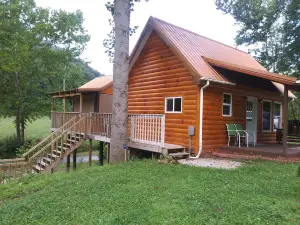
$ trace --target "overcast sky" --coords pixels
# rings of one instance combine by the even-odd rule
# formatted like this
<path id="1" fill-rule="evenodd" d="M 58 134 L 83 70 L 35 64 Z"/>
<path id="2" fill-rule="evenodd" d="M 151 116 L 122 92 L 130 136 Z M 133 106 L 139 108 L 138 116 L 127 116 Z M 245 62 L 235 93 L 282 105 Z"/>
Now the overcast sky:
<path id="1" fill-rule="evenodd" d="M 229 45 L 234 46 L 234 39 L 237 28 L 232 17 L 217 10 L 214 4 L 215 0 L 152 0 L 145 2 L 138 3 L 131 17 L 131 26 L 139 26 L 137 33 L 132 36 L 130 40 L 130 49 L 133 48 L 139 36 L 149 17 L 153 16 L 203 35 Z M 74 11 L 78 9 L 83 12 L 85 20 L 84 25 L 91 37 L 86 50 L 82 57 L 91 62 L 91 66 L 100 72 L 108 75 L 112 74 L 112 65 L 109 61 L 102 43 L 106 37 L 110 30 L 108 20 L 111 16 L 105 7 L 106 0 L 36 0 L 37 6 L 47 7 L 69 11 Z"/>

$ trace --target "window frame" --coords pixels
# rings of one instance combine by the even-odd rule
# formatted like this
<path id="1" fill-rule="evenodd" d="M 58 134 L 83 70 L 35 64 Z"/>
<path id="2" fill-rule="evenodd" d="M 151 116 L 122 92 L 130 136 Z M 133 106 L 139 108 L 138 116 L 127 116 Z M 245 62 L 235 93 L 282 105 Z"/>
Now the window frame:
<path id="1" fill-rule="evenodd" d="M 280 116 L 279 116 L 280 118 L 279 129 L 282 129 L 282 102 L 274 101 L 273 106 L 273 131 L 277 131 L 276 130 L 274 126 L 275 111 L 275 104 L 281 105 L 280 106 Z"/>
<path id="2" fill-rule="evenodd" d="M 165 113 L 182 113 L 182 106 L 183 100 L 182 96 L 179 96 L 175 97 L 166 97 L 165 100 Z M 181 99 L 181 111 L 174 111 L 175 107 L 175 99 Z M 171 99 L 173 100 L 173 111 L 167 111 L 167 100 L 168 100 Z"/>
<path id="3" fill-rule="evenodd" d="M 272 102 L 271 100 L 267 100 L 263 99 L 262 102 L 261 111 L 262 109 L 261 113 L 262 113 L 261 117 L 262 119 L 261 124 L 261 128 L 262 132 L 272 132 L 273 124 L 272 126 L 274 119 L 273 120 L 272 106 Z M 268 130 L 264 130 L 263 125 L 263 115 L 264 111 L 263 106 L 264 102 L 266 102 L 270 103 L 270 122 L 269 120 L 270 124 L 270 129 Z"/>
<path id="4" fill-rule="evenodd" d="M 233 94 L 229 93 L 223 92 L 222 101 L 222 116 L 225 117 L 232 117 L 232 95 Z M 224 105 L 228 106 L 230 107 L 230 111 L 229 115 L 225 114 L 224 113 Z M 230 103 L 231 101 L 230 105 L 229 103 L 224 103 L 224 95 L 229 95 L 230 97 Z"/>

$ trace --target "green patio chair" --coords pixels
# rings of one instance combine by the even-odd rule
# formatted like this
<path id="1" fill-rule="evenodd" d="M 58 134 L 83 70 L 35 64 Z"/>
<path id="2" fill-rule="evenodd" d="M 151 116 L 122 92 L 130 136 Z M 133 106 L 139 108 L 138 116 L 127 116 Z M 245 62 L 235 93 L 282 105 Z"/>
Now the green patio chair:
<path id="1" fill-rule="evenodd" d="M 230 141 L 231 137 L 235 138 L 237 142 L 238 133 L 236 131 L 235 125 L 233 124 L 226 124 L 228 137 L 228 146 L 230 145 Z"/>
<path id="2" fill-rule="evenodd" d="M 241 124 L 234 124 L 235 126 L 236 132 L 238 133 L 238 137 L 239 149 L 241 146 L 241 138 L 245 138 L 247 147 L 248 147 L 248 134 L 246 130 L 244 130 Z"/>
<path id="3" fill-rule="evenodd" d="M 243 129 L 242 125 L 240 124 L 235 124 L 235 127 L 238 134 L 239 148 L 240 146 L 240 141 L 241 143 L 240 139 L 243 138 L 245 138 L 247 147 L 249 146 L 248 143 L 249 135 L 247 131 Z"/>

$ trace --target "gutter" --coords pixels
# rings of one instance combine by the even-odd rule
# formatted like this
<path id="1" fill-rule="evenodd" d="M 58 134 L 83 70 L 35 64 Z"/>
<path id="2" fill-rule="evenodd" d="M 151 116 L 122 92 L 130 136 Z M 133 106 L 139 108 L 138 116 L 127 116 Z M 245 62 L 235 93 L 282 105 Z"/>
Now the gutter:
<path id="1" fill-rule="evenodd" d="M 203 134 L 203 93 L 204 89 L 205 89 L 210 85 L 210 81 L 208 80 L 207 80 L 205 85 L 202 88 L 201 86 L 200 93 L 200 120 L 199 137 L 199 150 L 197 156 L 193 157 L 189 157 L 193 159 L 198 159 L 200 156 L 202 152 L 203 146 L 203 142 L 202 138 Z"/>
<path id="2" fill-rule="evenodd" d="M 200 79 L 200 80 L 211 81 L 215 83 L 225 84 L 230 85 L 236 85 L 236 83 L 225 81 L 216 80 L 203 77 L 201 78 Z"/>

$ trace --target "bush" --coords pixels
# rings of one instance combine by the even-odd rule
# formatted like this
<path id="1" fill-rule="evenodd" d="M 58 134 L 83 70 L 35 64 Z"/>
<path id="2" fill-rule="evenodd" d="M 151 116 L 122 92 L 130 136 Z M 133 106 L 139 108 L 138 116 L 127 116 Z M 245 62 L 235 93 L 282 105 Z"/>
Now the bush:
<path id="1" fill-rule="evenodd" d="M 16 151 L 20 146 L 16 136 L 15 135 L 11 135 L 11 136 L 6 137 L 2 139 L 0 139 L 0 158 L 12 158 L 16 157 Z"/>
<path id="2" fill-rule="evenodd" d="M 299 165 L 297 172 L 297 176 L 300 177 L 300 167 Z"/>
<path id="3" fill-rule="evenodd" d="M 38 139 L 29 139 L 25 141 L 24 145 L 18 147 L 16 151 L 17 158 L 18 157 L 22 157 L 22 155 L 36 145 L 40 140 Z"/>

